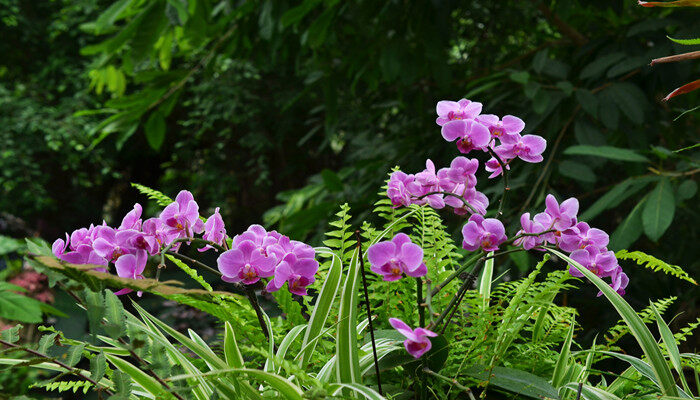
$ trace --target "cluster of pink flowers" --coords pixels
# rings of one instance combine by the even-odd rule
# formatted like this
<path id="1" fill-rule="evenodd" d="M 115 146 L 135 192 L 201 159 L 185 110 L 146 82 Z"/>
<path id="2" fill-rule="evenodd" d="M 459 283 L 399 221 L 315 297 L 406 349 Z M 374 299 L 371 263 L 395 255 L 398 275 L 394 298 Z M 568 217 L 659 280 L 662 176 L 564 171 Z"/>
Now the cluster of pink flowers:
<path id="1" fill-rule="evenodd" d="M 74 264 L 90 264 L 104 266 L 95 270 L 107 273 L 112 263 L 118 276 L 133 279 L 142 279 L 149 256 L 158 254 L 165 249 L 177 252 L 182 242 L 201 234 L 203 239 L 211 243 L 204 246 L 198 251 L 215 250 L 214 245 L 228 247 L 226 229 L 218 207 L 205 223 L 200 216 L 198 205 L 189 191 L 182 190 L 174 201 L 164 208 L 158 217 L 142 220 L 142 206 L 137 203 L 116 228 L 105 224 L 77 229 L 64 239 L 57 239 L 52 246 L 53 255 L 64 261 Z M 291 293 L 305 295 L 307 286 L 314 282 L 318 267 L 313 247 L 293 240 L 274 231 L 268 233 L 260 225 L 253 225 L 246 232 L 233 238 L 231 249 L 223 252 L 217 262 L 224 281 L 251 284 L 263 278 L 275 276 L 267 285 L 267 291 L 277 291 L 287 282 Z M 130 293 L 132 289 L 122 289 L 115 294 Z"/>
<path id="2" fill-rule="evenodd" d="M 290 292 L 299 295 L 307 295 L 307 287 L 315 281 L 315 275 L 318 270 L 319 264 L 315 259 L 315 250 L 307 244 L 293 240 L 275 231 L 267 232 L 261 225 L 252 225 L 243 233 L 233 238 L 231 249 L 222 253 L 217 260 L 218 267 L 224 281 L 247 284 L 254 284 L 262 278 L 272 277 L 266 287 L 267 292 L 278 291 L 286 282 Z"/>
<path id="3" fill-rule="evenodd" d="M 492 114 L 481 114 L 483 104 L 465 99 L 457 101 L 439 101 L 436 107 L 438 117 L 435 122 L 441 127 L 441 132 L 444 139 L 450 142 L 456 141 L 457 148 L 462 153 L 468 153 L 473 150 L 479 150 L 495 153 L 506 168 L 509 168 L 509 163 L 516 158 L 531 163 L 537 163 L 543 160 L 542 154 L 546 147 L 546 140 L 539 135 L 520 135 L 525 126 L 524 122 L 518 117 L 507 115 L 502 118 Z M 501 164 L 497 158 L 493 157 L 486 163 L 486 170 L 492 172 L 490 179 L 503 173 Z M 497 146 L 496 141 L 500 142 Z"/>
<path id="4" fill-rule="evenodd" d="M 570 252 L 570 257 L 597 275 L 602 278 L 607 277 L 611 278 L 611 287 L 616 290 L 619 294 L 624 295 L 629 279 L 617 262 L 614 252 L 607 249 L 609 242 L 609 237 L 607 233 L 597 228 L 592 228 L 585 222 L 578 222 L 577 217 L 579 206 L 578 199 L 570 198 L 559 204 L 553 195 L 549 194 L 546 198 L 544 212 L 536 214 L 531 221 L 529 213 L 524 213 L 520 219 L 522 229 L 517 233 L 531 235 L 520 238 L 513 243 L 528 250 L 544 244 L 551 244 L 566 252 Z M 569 271 L 574 277 L 584 277 L 575 267 L 570 266 Z"/>
<path id="5" fill-rule="evenodd" d="M 485 214 L 489 203 L 488 198 L 475 188 L 477 181 L 475 175 L 479 165 L 478 160 L 459 156 L 455 158 L 449 168 L 442 168 L 436 172 L 434 164 L 431 160 L 426 160 L 426 169 L 420 173 L 408 175 L 401 171 L 397 171 L 392 174 L 388 183 L 387 194 L 395 207 L 406 206 L 413 204 L 421 205 L 427 204 L 436 209 L 441 209 L 447 206 L 453 207 L 455 214 L 462 215 L 473 212 Z M 468 204 L 464 204 L 463 198 Z"/>
<path id="6" fill-rule="evenodd" d="M 189 191 L 183 190 L 177 195 L 176 200 L 164 208 L 158 217 L 142 220 L 142 206 L 136 203 L 131 211 L 127 213 L 118 227 L 108 226 L 105 222 L 101 225 L 77 229 L 70 235 L 66 234 L 66 239 L 57 239 L 52 246 L 53 253 L 61 260 L 75 264 L 89 264 L 105 266 L 96 270 L 108 272 L 109 264 L 113 263 L 118 276 L 133 279 L 143 279 L 143 272 L 147 264 L 148 256 L 157 254 L 165 247 L 172 245 L 171 250 L 177 251 L 181 243 L 173 243 L 176 239 L 189 238 L 201 233 L 211 241 L 223 245 L 226 233 L 221 216 L 216 212 L 204 223 L 200 218 L 198 205 Z M 117 294 L 130 293 L 131 289 L 121 289 Z"/>

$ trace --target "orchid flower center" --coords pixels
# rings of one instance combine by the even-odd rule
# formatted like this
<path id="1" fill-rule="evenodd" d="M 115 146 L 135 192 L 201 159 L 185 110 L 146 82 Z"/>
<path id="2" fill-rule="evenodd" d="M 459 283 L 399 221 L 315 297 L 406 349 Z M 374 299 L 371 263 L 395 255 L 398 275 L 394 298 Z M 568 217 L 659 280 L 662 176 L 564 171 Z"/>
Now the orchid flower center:
<path id="1" fill-rule="evenodd" d="M 389 271 L 390 271 L 392 275 L 398 275 L 402 274 L 403 269 L 402 268 L 402 262 L 401 262 L 395 258 L 391 258 L 389 262 Z"/>
<path id="2" fill-rule="evenodd" d="M 241 273 L 242 277 L 246 280 L 251 280 L 256 278 L 257 277 L 257 273 L 255 269 L 249 264 L 246 264 L 242 270 Z"/>

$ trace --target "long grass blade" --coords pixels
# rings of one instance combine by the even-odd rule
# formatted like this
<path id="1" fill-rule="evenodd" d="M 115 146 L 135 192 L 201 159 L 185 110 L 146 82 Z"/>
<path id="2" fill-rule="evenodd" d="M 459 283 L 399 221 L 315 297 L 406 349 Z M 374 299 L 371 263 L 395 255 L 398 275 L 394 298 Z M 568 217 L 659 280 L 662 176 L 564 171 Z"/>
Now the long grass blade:
<path id="1" fill-rule="evenodd" d="M 630 305 L 614 290 L 604 281 L 586 268 L 564 254 L 557 250 L 551 249 L 547 250 L 556 255 L 576 268 L 600 290 L 615 308 L 628 326 L 650 363 L 661 390 L 664 395 L 669 396 L 678 396 L 679 394 L 669 367 L 659 348 L 653 336 L 642 320 Z"/>

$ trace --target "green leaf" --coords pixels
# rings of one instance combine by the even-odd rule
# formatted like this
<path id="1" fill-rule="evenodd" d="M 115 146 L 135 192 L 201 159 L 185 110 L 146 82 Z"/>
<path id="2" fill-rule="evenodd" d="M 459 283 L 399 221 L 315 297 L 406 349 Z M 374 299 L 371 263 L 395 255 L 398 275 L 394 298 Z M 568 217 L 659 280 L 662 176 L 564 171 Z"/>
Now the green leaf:
<path id="1" fill-rule="evenodd" d="M 678 39 L 667 36 L 668 39 L 676 43 L 684 45 L 700 45 L 700 38 L 688 39 Z"/>
<path id="2" fill-rule="evenodd" d="M 359 365 L 357 335 L 358 294 L 360 283 L 360 263 L 358 259 L 358 250 L 356 249 L 353 253 L 352 257 L 341 295 L 336 345 L 336 364 L 335 368 L 338 381 L 342 383 L 361 383 L 361 374 Z"/>
<path id="3" fill-rule="evenodd" d="M 84 343 L 79 343 L 81 344 L 71 346 L 66 353 L 64 363 L 70 366 L 75 366 L 79 362 L 82 357 L 82 353 L 84 349 L 85 345 Z"/>
<path id="4" fill-rule="evenodd" d="M 113 372 L 112 380 L 115 385 L 116 394 L 119 395 L 118 399 L 123 399 L 125 400 L 130 398 L 132 391 L 132 382 L 128 375 L 118 370 Z M 112 400 L 112 397 L 109 398 Z"/>
<path id="5" fill-rule="evenodd" d="M 321 0 L 304 0 L 303 3 L 286 11 L 280 18 L 280 23 L 283 28 L 296 24 L 302 20 L 307 14 L 320 4 L 321 4 Z"/>
<path id="6" fill-rule="evenodd" d="M 573 92 L 574 91 L 574 87 L 570 82 L 566 81 L 561 81 L 557 82 L 556 87 L 563 91 L 566 95 L 566 96 L 570 96 Z"/>
<path id="7" fill-rule="evenodd" d="M 271 373 L 255 369 L 238 368 L 240 369 L 221 368 L 205 373 L 198 373 L 179 375 L 168 378 L 171 381 L 175 381 L 189 379 L 195 377 L 199 377 L 214 376 L 226 374 L 241 375 L 245 374 L 250 378 L 267 384 L 271 387 L 279 392 L 282 396 L 281 398 L 293 400 L 303 400 L 303 394 L 300 388 L 292 383 L 288 380 L 276 374 Z"/>
<path id="8" fill-rule="evenodd" d="M 302 343 L 302 356 L 299 365 L 303 368 L 309 361 L 315 349 L 318 340 L 327 320 L 330 316 L 331 308 L 339 290 L 342 276 L 342 263 L 340 258 L 328 248 L 315 248 L 316 253 L 320 255 L 331 255 L 332 259 L 325 281 L 314 306 Z"/>
<path id="9" fill-rule="evenodd" d="M 694 197 L 697 192 L 698 188 L 698 184 L 692 179 L 688 179 L 679 185 L 677 192 L 677 198 L 681 201 L 690 199 Z"/>
<path id="10" fill-rule="evenodd" d="M 593 118 L 597 118 L 598 112 L 599 102 L 596 97 L 591 91 L 584 89 L 575 89 L 575 95 L 576 99 L 586 113 L 590 114 Z"/>
<path id="11" fill-rule="evenodd" d="M 168 6 L 174 8 L 176 11 L 177 15 L 180 25 L 186 24 L 189 18 L 189 14 L 187 8 L 188 0 L 167 0 Z"/>
<path id="12" fill-rule="evenodd" d="M 155 44 L 168 24 L 168 20 L 165 12 L 166 6 L 166 2 L 162 1 L 151 1 L 143 12 L 144 18 L 137 28 L 133 38 L 130 42 L 131 52 L 131 57 L 135 64 L 144 60 L 151 55 Z"/>
<path id="13" fill-rule="evenodd" d="M 571 346 L 575 325 L 575 321 L 573 318 L 570 322 L 570 327 L 564 342 L 563 341 L 562 347 L 556 362 L 555 367 L 552 378 L 552 384 L 555 388 L 561 386 L 564 380 L 564 373 L 568 367 L 570 362 L 570 356 Z"/>
<path id="14" fill-rule="evenodd" d="M 43 354 L 47 354 L 48 350 L 53 346 L 55 342 L 54 341 L 57 335 L 57 333 L 49 333 L 51 334 L 46 334 L 42 336 L 39 342 L 37 350 L 38 352 Z"/>
<path id="15" fill-rule="evenodd" d="M 625 220 L 617 227 L 611 236 L 609 247 L 613 250 L 619 250 L 624 248 L 628 248 L 632 244 L 640 237 L 643 231 L 642 224 L 642 212 L 643 206 L 647 200 L 645 196 L 632 210 Z"/>
<path id="16" fill-rule="evenodd" d="M 166 126 L 164 116 L 158 111 L 154 111 L 149 117 L 145 124 L 144 128 L 148 144 L 155 150 L 158 151 L 164 142 Z"/>
<path id="17" fill-rule="evenodd" d="M 109 290 L 105 290 L 105 313 L 104 317 L 106 321 L 104 328 L 106 333 L 111 337 L 117 339 L 125 334 L 125 320 L 124 309 L 120 299 L 113 293 Z"/>
<path id="18" fill-rule="evenodd" d="M 533 57 L 532 66 L 533 70 L 538 73 L 542 72 L 549 59 L 548 54 L 548 48 L 540 51 Z"/>
<path id="19" fill-rule="evenodd" d="M 588 400 L 620 400 L 620 398 L 611 393 L 605 391 L 605 390 L 595 387 L 589 385 L 583 384 L 581 387 L 581 395 L 583 399 Z M 579 385 L 574 383 L 569 383 L 564 387 L 574 391 L 578 393 Z"/>
<path id="20" fill-rule="evenodd" d="M 634 123 L 638 125 L 644 123 L 644 111 L 646 107 L 645 94 L 639 87 L 630 83 L 623 82 L 614 84 L 605 90 L 603 94 L 610 96 L 615 103 L 627 118 Z"/>
<path id="21" fill-rule="evenodd" d="M 171 393 L 167 392 L 163 386 L 151 376 L 127 361 L 113 355 L 107 354 L 106 357 L 114 366 L 114 367 L 128 375 L 132 378 L 134 382 L 141 386 L 145 390 L 158 398 L 171 399 L 176 399 Z"/>
<path id="22" fill-rule="evenodd" d="M 620 113 L 619 107 L 617 105 L 610 97 L 606 96 L 599 97 L 599 104 L 598 111 L 599 119 L 607 129 L 611 130 L 617 130 L 619 125 Z"/>
<path id="23" fill-rule="evenodd" d="M 307 44 L 313 49 L 319 48 L 326 41 L 326 37 L 328 33 L 328 30 L 336 14 L 336 10 L 332 7 L 328 7 L 310 26 L 306 33 L 308 35 Z"/>
<path id="24" fill-rule="evenodd" d="M 678 374 L 684 389 L 688 393 L 692 393 L 687 383 L 681 362 L 679 350 L 676 341 L 676 339 L 668 326 L 655 306 L 653 302 L 650 301 L 650 306 L 654 313 L 655 319 L 663 342 L 666 347 L 671 362 Z"/>
<path id="25" fill-rule="evenodd" d="M 653 369 L 654 375 L 659 383 L 663 395 L 678 396 L 678 392 L 671 372 L 653 336 L 640 317 L 622 297 L 604 281 L 589 270 L 559 251 L 552 249 L 547 250 L 577 269 L 600 290 L 618 312 L 622 318 L 629 327 L 631 332 L 642 349 Z"/>
<path id="26" fill-rule="evenodd" d="M 491 286 L 493 277 L 494 263 L 494 258 L 490 258 L 485 261 L 480 278 L 479 289 L 479 293 L 482 298 L 482 310 L 486 310 L 489 305 L 489 300 L 491 293 Z M 489 252 L 487 256 L 492 256 L 494 252 Z"/>
<path id="27" fill-rule="evenodd" d="M 584 67 L 581 71 L 579 78 L 583 80 L 584 79 L 600 77 L 607 68 L 626 57 L 624 53 L 614 53 L 599 57 L 594 60 L 594 61 Z"/>
<path id="28" fill-rule="evenodd" d="M 0 339 L 10 343 L 14 343 L 18 341 L 19 341 L 19 331 L 21 330 L 23 326 L 22 327 L 21 323 L 10 328 L 0 331 Z"/>
<path id="29" fill-rule="evenodd" d="M 518 71 L 510 74 L 510 79 L 515 82 L 522 84 L 526 84 L 529 80 L 530 78 L 530 74 L 526 71 Z"/>
<path id="30" fill-rule="evenodd" d="M 16 321 L 28 323 L 40 323 L 42 320 L 42 314 L 39 301 L 18 293 L 16 293 L 5 288 L 0 288 L 0 318 L 12 321 Z"/>
<path id="31" fill-rule="evenodd" d="M 385 398 L 371 388 L 358 384 L 335 383 L 328 386 L 333 395 L 339 394 L 340 390 L 344 389 L 349 389 L 363 396 L 369 400 L 384 400 Z"/>
<path id="32" fill-rule="evenodd" d="M 330 192 L 338 192 L 343 190 L 343 185 L 342 181 L 338 175 L 334 172 L 328 169 L 321 170 L 321 175 L 324 183 Z"/>
<path id="33" fill-rule="evenodd" d="M 244 365 L 244 361 L 238 346 L 233 328 L 230 322 L 226 320 L 225 324 L 224 347 L 224 353 L 226 362 L 230 367 L 237 368 L 242 368 Z"/>
<path id="34" fill-rule="evenodd" d="M 647 158 L 635 152 L 634 150 L 609 146 L 574 145 L 568 148 L 564 151 L 564 154 L 573 155 L 581 155 L 606 158 L 614 160 L 634 162 L 645 162 L 649 161 Z"/>
<path id="35" fill-rule="evenodd" d="M 93 357 L 90 361 L 90 376 L 94 381 L 98 382 L 104 377 L 106 370 L 106 357 L 104 352 L 100 352 Z"/>
<path id="36" fill-rule="evenodd" d="M 635 178 L 630 178 L 619 183 L 602 196 L 584 212 L 580 215 L 579 219 L 585 221 L 590 221 L 602 212 L 617 206 L 623 201 L 628 198 L 647 185 L 648 181 Z"/>
<path id="37" fill-rule="evenodd" d="M 96 19 L 95 24 L 95 34 L 99 35 L 106 31 L 110 27 L 122 16 L 124 12 L 133 2 L 133 0 L 120 0 L 115 2 L 110 6 Z"/>
<path id="38" fill-rule="evenodd" d="M 589 183 L 594 183 L 596 179 L 596 176 L 592 169 L 586 165 L 581 163 L 569 160 L 564 160 L 559 165 L 559 171 L 562 175 L 582 182 Z"/>
<path id="39" fill-rule="evenodd" d="M 670 182 L 667 178 L 661 178 L 655 188 L 649 195 L 642 214 L 642 219 L 644 232 L 651 240 L 656 241 L 660 238 L 670 225 L 673 220 L 675 209 L 675 201 Z"/>
<path id="40" fill-rule="evenodd" d="M 463 372 L 467 375 L 483 381 L 487 381 L 496 386 L 517 394 L 537 399 L 547 398 L 552 399 L 559 399 L 557 391 L 551 384 L 544 379 L 540 377 L 524 371 L 505 367 L 495 367 L 491 370 L 487 367 L 479 365 L 474 365 Z"/>

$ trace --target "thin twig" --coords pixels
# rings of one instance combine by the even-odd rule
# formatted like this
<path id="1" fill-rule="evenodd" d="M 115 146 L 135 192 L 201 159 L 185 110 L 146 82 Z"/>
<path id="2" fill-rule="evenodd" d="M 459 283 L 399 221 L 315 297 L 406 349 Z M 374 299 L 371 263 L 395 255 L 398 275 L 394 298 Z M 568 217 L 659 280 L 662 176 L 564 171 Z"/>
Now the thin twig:
<path id="1" fill-rule="evenodd" d="M 476 279 L 476 276 L 479 272 L 484 263 L 484 259 L 482 256 L 476 263 L 473 270 L 469 273 L 455 296 L 451 300 L 447 307 L 434 323 L 431 323 L 431 327 L 435 327 L 440 325 L 440 324 L 452 309 L 454 307 L 458 307 L 461 301 L 461 297 L 462 291 L 466 291 L 471 287 Z"/>
<path id="2" fill-rule="evenodd" d="M 97 388 L 97 390 L 104 390 L 107 394 L 111 395 L 115 394 L 106 386 L 102 387 L 95 381 L 89 377 L 82 374 L 79 370 L 68 365 L 54 358 L 47 355 L 28 348 L 17 345 L 0 339 L 0 344 L 10 348 L 21 350 L 38 357 L 45 359 L 49 362 L 53 363 L 63 368 L 69 373 L 77 376 L 89 382 Z"/>
<path id="3" fill-rule="evenodd" d="M 183 261 L 191 263 L 196 266 L 219 276 L 223 276 L 221 272 L 199 261 L 179 253 L 169 252 L 165 253 Z"/>
<path id="4" fill-rule="evenodd" d="M 370 333 L 370 339 L 371 339 L 374 362 L 377 380 L 378 391 L 380 395 L 384 395 L 382 393 L 380 371 L 378 363 L 378 359 L 371 313 L 370 302 L 368 291 L 368 286 L 365 271 L 361 244 L 360 231 L 356 229 L 355 233 L 357 242 L 358 256 L 364 291 L 366 308 L 368 319 L 368 326 Z"/>
<path id="5" fill-rule="evenodd" d="M 447 382 L 453 385 L 459 389 L 467 393 L 471 400 L 476 400 L 473 395 L 471 389 L 462 385 L 458 383 L 456 379 L 452 379 L 433 371 L 426 367 L 422 369 L 425 373 Z"/>
<path id="6" fill-rule="evenodd" d="M 430 293 L 431 296 L 434 296 L 448 284 L 462 273 L 469 267 L 474 265 L 474 264 L 482 254 L 480 253 L 470 259 L 462 266 L 434 288 Z"/>

